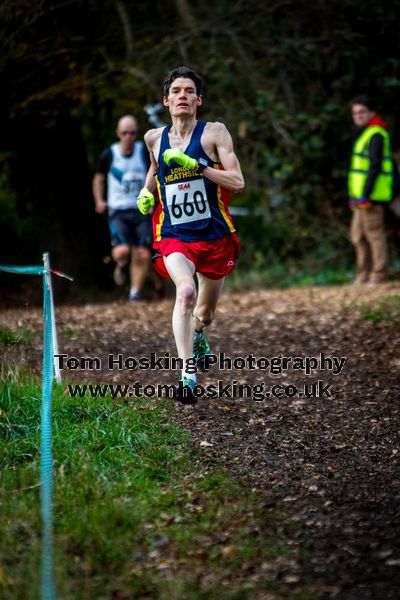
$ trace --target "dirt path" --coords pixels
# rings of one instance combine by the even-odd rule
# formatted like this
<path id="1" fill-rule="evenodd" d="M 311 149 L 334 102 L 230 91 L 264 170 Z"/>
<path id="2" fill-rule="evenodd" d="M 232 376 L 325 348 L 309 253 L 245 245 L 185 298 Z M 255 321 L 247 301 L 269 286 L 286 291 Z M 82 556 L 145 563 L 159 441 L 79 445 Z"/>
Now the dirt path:
<path id="1" fill-rule="evenodd" d="M 261 492 L 265 498 L 265 528 L 276 527 L 288 546 L 301 549 L 299 560 L 278 562 L 271 567 L 271 576 L 295 587 L 301 583 L 312 587 L 315 598 L 339 598 L 343 600 L 387 600 L 399 598 L 400 574 L 400 488 L 399 467 L 400 327 L 393 323 L 375 323 L 361 319 L 357 303 L 399 293 L 399 285 L 386 284 L 372 288 L 336 287 L 225 294 L 222 299 L 216 323 L 209 333 L 209 340 L 215 354 L 224 352 L 227 357 L 283 357 L 347 358 L 341 372 L 335 376 L 329 368 L 317 368 L 308 376 L 300 369 L 291 369 L 275 375 L 261 369 L 212 370 L 198 379 L 201 384 L 229 383 L 298 385 L 320 380 L 332 396 L 319 398 L 269 398 L 259 402 L 249 398 L 202 398 L 196 407 L 165 404 L 169 418 L 189 430 L 201 451 L 200 468 L 204 470 L 216 463 Z M 108 356 L 145 357 L 154 351 L 158 356 L 175 355 L 170 324 L 172 300 L 143 304 L 110 303 L 59 307 L 57 313 L 61 351 L 70 356 L 100 356 L 102 371 L 66 370 L 63 377 L 74 381 L 154 384 L 176 382 L 177 374 L 170 371 L 107 370 Z M 14 309 L 1 312 L 0 323 L 12 327 L 18 323 L 28 329 L 40 328 L 41 310 Z M 26 359 L 33 368 L 40 369 L 40 339 L 27 350 Z"/>

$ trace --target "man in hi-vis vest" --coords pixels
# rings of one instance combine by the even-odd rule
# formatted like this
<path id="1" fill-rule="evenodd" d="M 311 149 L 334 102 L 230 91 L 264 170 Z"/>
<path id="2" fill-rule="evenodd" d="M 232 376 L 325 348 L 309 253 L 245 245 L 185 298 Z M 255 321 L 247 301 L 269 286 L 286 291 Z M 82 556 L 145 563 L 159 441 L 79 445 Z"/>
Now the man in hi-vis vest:
<path id="1" fill-rule="evenodd" d="M 384 206 L 393 200 L 393 165 L 390 139 L 387 126 L 375 112 L 371 103 L 365 96 L 354 99 L 351 103 L 351 107 L 353 122 L 361 131 L 355 141 L 352 152 L 348 177 L 348 184 L 349 204 L 352 211 L 352 216 L 350 236 L 356 251 L 357 273 L 355 283 L 360 284 L 364 283 L 375 284 L 385 279 L 388 256 L 387 243 L 384 222 Z"/>

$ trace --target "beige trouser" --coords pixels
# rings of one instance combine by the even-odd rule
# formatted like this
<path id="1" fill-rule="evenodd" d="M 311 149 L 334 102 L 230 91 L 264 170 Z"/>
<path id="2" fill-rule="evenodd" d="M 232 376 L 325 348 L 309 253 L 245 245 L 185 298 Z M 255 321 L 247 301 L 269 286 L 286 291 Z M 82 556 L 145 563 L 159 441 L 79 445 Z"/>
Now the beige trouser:
<path id="1" fill-rule="evenodd" d="M 378 279 L 385 274 L 388 258 L 387 242 L 384 225 L 384 207 L 380 205 L 373 205 L 367 209 L 357 208 L 353 209 L 350 233 L 351 242 L 355 246 L 358 277 L 369 277 Z"/>

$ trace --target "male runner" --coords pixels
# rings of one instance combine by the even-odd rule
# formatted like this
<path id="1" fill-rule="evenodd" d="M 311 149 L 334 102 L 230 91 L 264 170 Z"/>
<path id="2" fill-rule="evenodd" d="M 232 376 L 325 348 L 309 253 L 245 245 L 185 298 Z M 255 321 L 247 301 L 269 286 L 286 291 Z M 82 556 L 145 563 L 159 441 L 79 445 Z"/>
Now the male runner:
<path id="1" fill-rule="evenodd" d="M 194 356 L 200 369 L 206 368 L 206 356 L 212 353 L 204 335 L 204 328 L 212 322 L 225 277 L 232 271 L 239 253 L 239 243 L 228 208 L 231 192 L 238 193 L 244 189 L 244 181 L 238 160 L 234 152 L 232 139 L 225 125 L 217 122 L 197 121 L 197 110 L 202 104 L 202 82 L 197 74 L 186 67 L 180 67 L 173 70 L 164 83 L 163 103 L 169 110 L 173 125 L 148 131 L 145 137 L 151 160 L 151 166 L 147 176 L 145 185 L 138 197 L 138 208 L 145 215 L 154 209 L 155 199 L 152 192 L 157 188 L 159 202 L 155 208 L 153 216 L 154 247 L 157 252 L 154 268 L 165 277 L 170 277 L 176 285 L 176 300 L 172 318 L 173 330 L 179 357 L 183 359 L 183 366 Z M 193 393 L 197 378 L 184 368 L 178 387 L 178 397 L 184 402 L 193 404 L 196 400 Z M 198 280 L 198 291 L 197 295 L 194 277 L 196 272 Z"/>
<path id="2" fill-rule="evenodd" d="M 117 285 L 124 285 L 127 280 L 127 270 L 130 270 L 130 283 L 129 300 L 135 301 L 141 299 L 141 291 L 151 263 L 151 251 L 152 235 L 150 218 L 142 215 L 137 209 L 136 198 L 145 180 L 149 165 L 147 150 L 143 142 L 136 139 L 138 130 L 138 124 L 136 118 L 131 115 L 125 115 L 118 120 L 116 132 L 119 141 L 112 144 L 101 155 L 98 168 L 93 180 L 93 191 L 96 212 L 100 214 L 108 211 L 112 250 L 112 256 L 116 264 L 114 272 L 114 280 Z"/>

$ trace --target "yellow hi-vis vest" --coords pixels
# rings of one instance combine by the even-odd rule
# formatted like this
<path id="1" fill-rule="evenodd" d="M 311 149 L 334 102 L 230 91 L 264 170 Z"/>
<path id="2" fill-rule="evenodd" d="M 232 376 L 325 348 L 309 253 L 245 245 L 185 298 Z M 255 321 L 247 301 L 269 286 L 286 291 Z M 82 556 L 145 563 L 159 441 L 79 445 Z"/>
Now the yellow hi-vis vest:
<path id="1" fill-rule="evenodd" d="M 369 195 L 368 199 L 376 201 L 389 202 L 392 200 L 393 192 L 393 164 L 392 160 L 390 138 L 388 132 L 380 126 L 376 125 L 372 125 L 365 128 L 358 138 L 357 138 L 353 147 L 348 178 L 348 188 L 349 198 L 358 199 L 363 198 L 364 189 L 370 167 L 369 146 L 372 136 L 378 133 L 383 136 L 383 154 L 380 172 L 375 179 L 372 191 Z"/>

